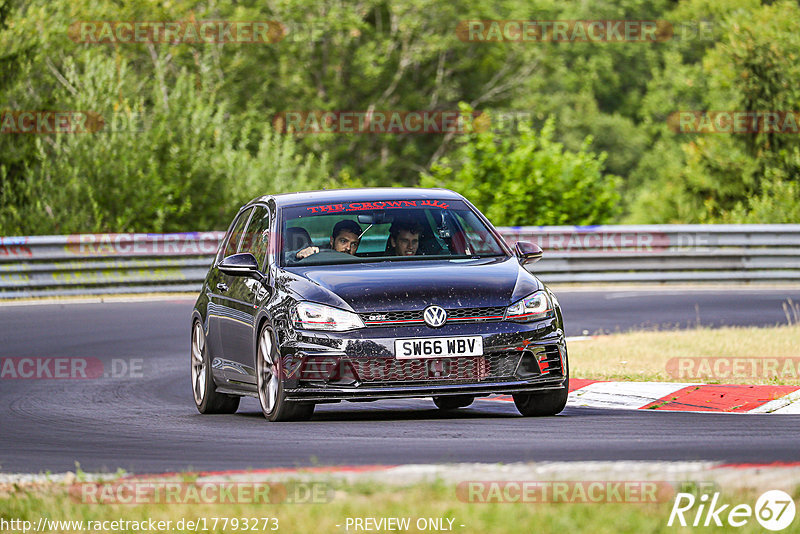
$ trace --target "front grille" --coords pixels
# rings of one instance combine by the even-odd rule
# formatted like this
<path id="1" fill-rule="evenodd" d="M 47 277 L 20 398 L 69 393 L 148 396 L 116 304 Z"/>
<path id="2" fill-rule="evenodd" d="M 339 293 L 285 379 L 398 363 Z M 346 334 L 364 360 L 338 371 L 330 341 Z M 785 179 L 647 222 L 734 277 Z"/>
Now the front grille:
<path id="1" fill-rule="evenodd" d="M 447 358 L 413 359 L 403 360 L 385 358 L 363 359 L 354 359 L 350 360 L 360 381 L 364 383 L 422 382 L 439 381 L 474 382 L 490 379 L 513 378 L 521 356 L 520 353 L 507 353 L 492 353 L 482 356 Z"/>
<path id="2" fill-rule="evenodd" d="M 366 326 L 391 326 L 407 324 L 425 324 L 422 315 L 423 311 L 397 311 L 393 312 L 382 312 L 362 313 L 360 315 Z"/>
<path id="3" fill-rule="evenodd" d="M 366 326 L 392 326 L 425 324 L 423 318 L 423 310 L 412 311 L 372 312 L 359 314 Z M 447 309 L 447 322 L 459 323 L 482 322 L 491 322 L 503 320 L 505 307 L 474 307 L 470 308 Z"/>
<path id="4" fill-rule="evenodd" d="M 469 322 L 479 322 L 498 321 L 503 319 L 505 312 L 505 307 L 484 307 L 480 308 L 464 308 L 451 310 L 447 310 L 448 316 L 448 321 Z"/>

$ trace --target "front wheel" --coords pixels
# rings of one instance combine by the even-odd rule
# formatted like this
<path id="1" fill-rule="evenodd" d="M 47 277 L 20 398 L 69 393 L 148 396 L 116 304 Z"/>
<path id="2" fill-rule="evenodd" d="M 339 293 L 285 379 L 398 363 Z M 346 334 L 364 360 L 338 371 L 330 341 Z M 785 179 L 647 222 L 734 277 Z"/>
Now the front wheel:
<path id="1" fill-rule="evenodd" d="M 282 360 L 274 340 L 273 331 L 266 325 L 260 332 L 256 358 L 257 383 L 258 395 L 263 414 L 269 421 L 276 422 L 304 419 L 308 419 L 312 416 L 315 405 L 311 403 L 294 403 L 286 400 L 283 383 Z"/>
<path id="2" fill-rule="evenodd" d="M 560 413 L 564 408 L 568 399 L 569 387 L 569 380 L 568 376 L 564 383 L 564 388 L 559 390 L 545 393 L 541 393 L 525 394 L 521 393 L 512 395 L 515 404 L 519 412 L 524 416 L 551 416 Z"/>
<path id="3" fill-rule="evenodd" d="M 205 332 L 200 322 L 195 320 L 193 327 L 191 346 L 191 375 L 194 401 L 199 412 L 203 414 L 209 414 L 236 413 L 240 402 L 240 397 L 218 393 L 212 377 L 209 352 L 207 348 Z"/>

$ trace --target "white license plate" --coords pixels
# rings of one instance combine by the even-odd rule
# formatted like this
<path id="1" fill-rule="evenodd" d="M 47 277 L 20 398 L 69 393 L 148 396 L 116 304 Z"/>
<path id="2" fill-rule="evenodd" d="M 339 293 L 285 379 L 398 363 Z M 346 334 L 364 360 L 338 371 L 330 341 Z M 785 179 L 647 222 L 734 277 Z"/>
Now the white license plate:
<path id="1" fill-rule="evenodd" d="M 475 356 L 483 355 L 483 345 L 481 336 L 462 336 L 458 337 L 424 338 L 399 339 L 395 340 L 395 354 L 397 359 L 438 358 L 444 357 Z"/>

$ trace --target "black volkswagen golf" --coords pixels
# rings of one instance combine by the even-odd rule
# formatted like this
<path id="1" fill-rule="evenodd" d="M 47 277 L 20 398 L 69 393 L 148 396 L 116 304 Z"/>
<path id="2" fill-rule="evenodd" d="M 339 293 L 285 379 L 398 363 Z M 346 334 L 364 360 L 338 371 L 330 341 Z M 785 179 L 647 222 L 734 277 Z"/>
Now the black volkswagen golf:
<path id="1" fill-rule="evenodd" d="M 521 241 L 512 251 L 489 221 L 461 195 L 445 189 L 380 188 L 292 193 L 259 197 L 242 207 L 228 229 L 205 280 L 192 314 L 191 373 L 195 404 L 201 413 L 235 413 L 242 396 L 258 397 L 265 417 L 272 421 L 310 418 L 317 403 L 429 396 L 442 411 L 468 406 L 476 397 L 510 393 L 520 413 L 527 416 L 555 415 L 564 409 L 568 392 L 568 360 L 561 310 L 555 295 L 523 266 L 542 257 L 540 247 Z"/>

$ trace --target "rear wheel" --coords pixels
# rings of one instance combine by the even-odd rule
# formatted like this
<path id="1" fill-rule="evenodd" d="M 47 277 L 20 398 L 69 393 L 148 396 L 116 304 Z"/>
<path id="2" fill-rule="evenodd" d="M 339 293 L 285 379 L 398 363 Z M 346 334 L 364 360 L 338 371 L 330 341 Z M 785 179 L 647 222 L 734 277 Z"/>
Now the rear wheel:
<path id="1" fill-rule="evenodd" d="M 452 396 L 447 396 L 433 397 L 434 404 L 441 410 L 452 410 L 469 406 L 473 403 L 475 397 L 470 395 L 456 395 Z"/>
<path id="2" fill-rule="evenodd" d="M 564 383 L 563 389 L 545 393 L 523 394 L 513 394 L 513 400 L 519 412 L 524 416 L 551 416 L 560 413 L 564 408 L 567 401 L 569 390 L 569 380 L 568 376 Z"/>
<path id="3" fill-rule="evenodd" d="M 193 327 L 191 346 L 191 374 L 194 400 L 198 411 L 203 414 L 235 413 L 239 407 L 240 397 L 218 393 L 212 376 L 209 352 L 207 348 L 205 332 L 200 322 L 195 320 Z"/>
<path id="4" fill-rule="evenodd" d="M 276 422 L 303 419 L 308 419 L 312 416 L 315 405 L 311 403 L 298 403 L 287 401 L 284 390 L 281 357 L 274 341 L 274 336 L 272 331 L 268 326 L 264 326 L 259 336 L 256 365 L 258 394 L 263 414 L 269 421 Z"/>

